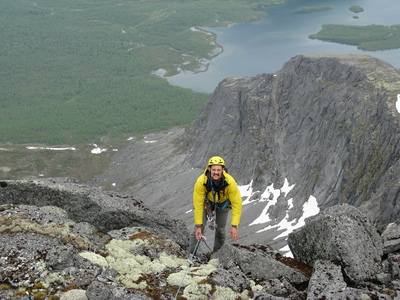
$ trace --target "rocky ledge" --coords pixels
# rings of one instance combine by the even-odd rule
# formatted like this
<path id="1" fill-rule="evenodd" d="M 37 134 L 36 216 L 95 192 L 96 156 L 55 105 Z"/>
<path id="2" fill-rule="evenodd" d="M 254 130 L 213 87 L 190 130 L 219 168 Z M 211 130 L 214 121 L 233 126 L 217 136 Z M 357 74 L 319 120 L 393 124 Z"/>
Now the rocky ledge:
<path id="1" fill-rule="evenodd" d="M 165 213 L 124 195 L 110 194 L 99 189 L 87 187 L 66 179 L 51 179 L 39 181 L 1 181 L 0 196 L 0 299 L 96 299 L 329 299 L 397 299 L 400 295 L 400 223 L 391 223 L 380 234 L 360 211 L 349 205 L 338 205 L 327 209 L 318 215 L 307 219 L 306 225 L 291 234 L 288 242 L 294 258 L 286 257 L 267 245 L 253 245 L 225 244 L 217 253 L 201 254 L 193 259 L 187 253 L 187 231 L 180 221 L 170 219 Z"/>

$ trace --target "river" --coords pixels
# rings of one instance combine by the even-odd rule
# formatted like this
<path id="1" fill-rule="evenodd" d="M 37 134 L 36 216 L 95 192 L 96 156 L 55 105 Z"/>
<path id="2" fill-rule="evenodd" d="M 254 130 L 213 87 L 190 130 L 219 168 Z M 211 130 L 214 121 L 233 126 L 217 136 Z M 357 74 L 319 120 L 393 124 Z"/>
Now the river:
<path id="1" fill-rule="evenodd" d="M 353 54 L 364 54 L 373 56 L 392 64 L 395 68 L 400 68 L 400 49 L 381 51 L 366 51 L 358 50 L 356 46 L 350 46 L 308 39 L 308 35 L 318 32 L 324 24 L 338 24 L 361 25 L 377 24 L 388 25 L 399 24 L 400 0 L 307 0 L 295 0 L 288 3 L 268 9 L 267 14 L 264 18 L 254 22 L 239 24 L 226 28 L 204 28 L 217 34 L 217 43 L 223 46 L 224 50 L 220 55 L 209 61 L 208 70 L 200 73 L 183 72 L 172 77 L 167 78 L 170 84 L 192 89 L 201 92 L 211 93 L 222 79 L 229 77 L 236 77 L 253 76 L 263 73 L 273 73 L 282 68 L 283 64 L 296 55 L 314 53 Z M 327 5 L 335 8 L 331 10 L 306 13 L 301 11 L 302 7 L 308 6 Z M 364 8 L 364 12 L 356 14 L 348 10 L 351 5 L 358 5 Z M 352 17 L 356 15 L 358 19 Z"/>

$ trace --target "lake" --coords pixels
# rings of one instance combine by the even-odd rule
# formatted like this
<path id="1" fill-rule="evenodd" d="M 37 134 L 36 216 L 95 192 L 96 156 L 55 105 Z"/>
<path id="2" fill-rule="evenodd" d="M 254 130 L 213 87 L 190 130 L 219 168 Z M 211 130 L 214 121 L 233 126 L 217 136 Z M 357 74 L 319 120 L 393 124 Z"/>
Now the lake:
<path id="1" fill-rule="evenodd" d="M 306 1 L 296 0 L 285 4 L 268 9 L 267 14 L 263 19 L 253 22 L 242 24 L 238 24 L 228 28 L 203 28 L 217 34 L 217 43 L 223 46 L 224 52 L 210 61 L 207 71 L 195 74 L 190 72 L 183 73 L 167 78 L 170 84 L 192 89 L 196 91 L 209 93 L 213 92 L 220 81 L 227 77 L 236 77 L 253 76 L 263 73 L 273 73 L 282 68 L 283 64 L 296 55 L 314 53 L 353 54 L 364 54 L 373 56 L 392 64 L 395 68 L 400 68 L 400 49 L 381 51 L 366 51 L 358 50 L 356 46 L 350 46 L 308 39 L 309 34 L 317 33 L 321 29 L 323 24 L 338 24 L 361 25 L 377 24 L 388 25 L 399 24 L 400 0 L 310 0 Z M 301 11 L 302 7 L 309 6 L 326 5 L 334 7 L 332 10 L 306 13 Z M 353 5 L 358 5 L 364 8 L 364 12 L 355 14 L 348 9 Z M 358 15 L 358 20 L 352 17 Z"/>

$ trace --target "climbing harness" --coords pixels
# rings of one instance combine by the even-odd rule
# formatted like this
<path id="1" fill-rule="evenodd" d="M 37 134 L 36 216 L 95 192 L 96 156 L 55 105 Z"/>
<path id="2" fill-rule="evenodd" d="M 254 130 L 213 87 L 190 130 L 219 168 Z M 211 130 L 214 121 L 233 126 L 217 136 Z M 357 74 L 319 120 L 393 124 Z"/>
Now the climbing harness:
<path id="1" fill-rule="evenodd" d="M 205 206 L 206 210 L 207 220 L 209 223 L 208 228 L 211 228 L 209 229 L 214 230 L 216 228 L 215 219 L 216 210 L 211 208 L 211 204 L 210 201 L 206 200 Z"/>
<path id="2" fill-rule="evenodd" d="M 210 250 L 211 252 L 211 250 L 207 243 L 206 242 L 206 238 L 203 234 L 198 240 L 195 246 L 193 253 L 190 254 L 189 262 L 183 277 L 181 281 L 177 292 L 174 298 L 176 300 L 179 293 L 183 284 L 185 278 L 188 272 L 189 268 L 193 263 L 193 259 L 195 256 L 195 254 L 199 245 L 202 240 Z"/>
<path id="3" fill-rule="evenodd" d="M 223 207 L 218 206 L 217 202 L 216 201 L 216 193 L 219 193 L 215 191 L 214 184 L 211 178 L 209 179 L 210 183 L 213 200 L 213 204 L 211 201 L 206 200 L 205 206 L 207 217 L 207 221 L 208 219 L 209 223 L 208 227 L 212 230 L 213 230 L 218 226 L 215 222 L 216 210 L 217 208 L 221 210 L 225 209 L 228 206 L 229 200 L 225 201 L 222 206 Z"/>

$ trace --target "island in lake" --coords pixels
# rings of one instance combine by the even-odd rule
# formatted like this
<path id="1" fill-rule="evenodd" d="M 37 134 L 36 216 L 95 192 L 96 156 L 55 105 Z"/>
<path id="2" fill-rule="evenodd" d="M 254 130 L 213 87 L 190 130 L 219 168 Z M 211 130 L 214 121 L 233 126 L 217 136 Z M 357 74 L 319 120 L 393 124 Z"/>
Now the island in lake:
<path id="1" fill-rule="evenodd" d="M 390 26 L 378 25 L 373 24 L 373 25 L 360 26 L 333 24 L 324 24 L 318 33 L 309 35 L 309 39 L 317 39 L 319 40 L 357 46 L 358 49 L 370 51 L 377 51 L 395 49 L 400 48 L 400 24 Z"/>

